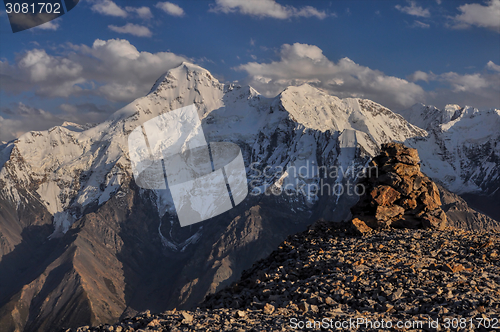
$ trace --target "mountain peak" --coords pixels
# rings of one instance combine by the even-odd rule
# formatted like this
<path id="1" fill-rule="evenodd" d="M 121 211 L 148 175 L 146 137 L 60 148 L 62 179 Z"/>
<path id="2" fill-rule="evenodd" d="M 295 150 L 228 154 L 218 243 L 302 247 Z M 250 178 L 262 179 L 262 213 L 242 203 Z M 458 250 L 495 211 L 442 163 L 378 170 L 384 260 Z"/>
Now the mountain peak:
<path id="1" fill-rule="evenodd" d="M 157 92 L 163 88 L 168 88 L 173 86 L 175 82 L 180 82 L 193 81 L 190 83 L 194 83 L 197 81 L 203 81 L 207 83 L 211 82 L 216 84 L 221 84 L 209 71 L 199 66 L 192 63 L 186 62 L 182 62 L 179 66 L 172 68 L 162 75 L 159 78 L 155 83 L 149 93 L 150 94 Z M 194 82 L 191 78 L 195 78 Z"/>
<path id="2" fill-rule="evenodd" d="M 308 83 L 305 83 L 297 86 L 290 86 L 285 89 L 280 93 L 280 97 L 286 96 L 291 94 L 300 95 L 329 95 L 323 91 L 322 90 L 315 87 Z"/>

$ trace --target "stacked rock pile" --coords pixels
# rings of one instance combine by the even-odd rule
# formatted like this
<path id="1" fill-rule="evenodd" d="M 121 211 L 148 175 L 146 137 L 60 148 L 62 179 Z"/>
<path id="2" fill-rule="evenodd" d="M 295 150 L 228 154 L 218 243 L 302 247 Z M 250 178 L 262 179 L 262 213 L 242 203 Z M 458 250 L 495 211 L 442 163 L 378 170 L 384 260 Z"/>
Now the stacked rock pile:
<path id="1" fill-rule="evenodd" d="M 381 153 L 370 162 L 370 167 L 365 176 L 357 185 L 363 186 L 365 193 L 351 210 L 353 216 L 352 223 L 359 232 L 365 233 L 375 229 L 381 229 L 390 227 L 399 228 L 434 228 L 442 230 L 446 228 L 447 224 L 446 214 L 440 209 L 441 203 L 439 190 L 435 183 L 420 171 L 420 160 L 416 149 L 409 148 L 399 143 L 382 144 Z"/>

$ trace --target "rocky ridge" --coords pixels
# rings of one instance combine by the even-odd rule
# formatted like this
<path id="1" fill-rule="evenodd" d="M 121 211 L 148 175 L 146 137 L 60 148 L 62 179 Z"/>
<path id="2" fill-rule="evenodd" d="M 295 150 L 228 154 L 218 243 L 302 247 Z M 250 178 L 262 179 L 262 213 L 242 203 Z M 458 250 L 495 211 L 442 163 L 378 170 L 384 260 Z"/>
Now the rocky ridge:
<path id="1" fill-rule="evenodd" d="M 499 262 L 500 232 L 486 233 L 457 230 L 445 231 L 429 229 L 385 229 L 366 236 L 356 235 L 348 223 L 334 223 L 319 221 L 306 231 L 289 237 L 269 257 L 256 263 L 251 269 L 244 272 L 240 281 L 206 299 L 202 306 L 193 311 L 167 311 L 161 314 L 152 315 L 148 312 L 113 325 L 103 325 L 96 327 L 83 327 L 69 331 L 214 331 L 287 331 L 299 321 L 322 321 L 323 317 L 336 323 L 362 318 L 371 321 L 391 321 L 395 326 L 397 322 L 418 321 L 427 326 L 429 321 L 439 319 L 442 325 L 446 319 L 472 319 L 475 327 L 458 330 L 487 331 L 478 325 L 481 318 L 495 319 L 500 313 L 500 267 Z M 390 328 L 384 329 L 371 329 L 361 324 L 360 329 L 367 331 L 395 330 Z"/>

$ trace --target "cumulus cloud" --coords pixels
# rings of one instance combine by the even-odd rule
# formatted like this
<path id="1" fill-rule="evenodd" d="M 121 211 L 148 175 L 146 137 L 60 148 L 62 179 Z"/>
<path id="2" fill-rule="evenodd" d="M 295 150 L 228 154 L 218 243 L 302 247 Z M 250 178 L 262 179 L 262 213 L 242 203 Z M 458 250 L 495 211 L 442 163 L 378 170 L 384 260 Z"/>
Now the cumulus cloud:
<path id="1" fill-rule="evenodd" d="M 441 85 L 433 91 L 428 92 L 427 97 L 428 102 L 434 104 L 439 107 L 441 107 L 448 103 L 465 104 L 476 107 L 484 107 L 488 108 L 495 107 L 500 108 L 500 67 L 491 61 L 486 64 L 484 71 L 471 74 L 461 74 L 454 72 L 443 73 L 438 75 L 431 72 L 427 73 L 418 70 L 407 78 L 411 81 L 416 82 L 421 80 L 427 82 L 434 81 Z"/>
<path id="2" fill-rule="evenodd" d="M 274 96 L 290 85 L 299 85 L 307 83 L 327 91 L 334 95 L 341 97 L 357 97 L 371 99 L 391 108 L 398 109 L 410 106 L 423 100 L 425 94 L 423 89 L 418 85 L 401 78 L 386 75 L 380 71 L 371 69 L 358 64 L 348 58 L 343 58 L 336 63 L 328 59 L 318 46 L 296 43 L 292 45 L 285 44 L 281 47 L 280 60 L 269 63 L 262 63 L 252 62 L 238 66 L 236 69 L 245 71 L 249 74 L 248 83 L 267 96 Z"/>
<path id="3" fill-rule="evenodd" d="M 90 0 L 94 3 L 93 4 L 91 8 L 94 12 L 104 15 L 119 17 L 127 17 L 127 12 L 119 6 L 114 2 L 110 0 Z"/>
<path id="4" fill-rule="evenodd" d="M 129 34 L 140 37 L 151 37 L 152 33 L 147 27 L 131 23 L 127 23 L 126 25 L 122 26 L 109 25 L 108 28 L 115 32 Z"/>
<path id="5" fill-rule="evenodd" d="M 130 7 L 128 6 L 124 8 L 127 12 L 131 12 L 134 13 L 143 19 L 151 19 L 153 16 L 149 7 L 144 6 L 142 7 Z"/>
<path id="6" fill-rule="evenodd" d="M 496 65 L 493 61 L 489 61 L 487 64 L 487 68 L 494 71 L 500 72 L 500 65 Z"/>
<path id="7" fill-rule="evenodd" d="M 60 125 L 63 121 L 50 113 L 43 110 L 28 106 L 22 103 L 12 105 L 11 107 L 3 107 L 0 111 L 0 141 L 7 141 L 18 137 L 27 131 L 36 130 L 45 130 L 55 125 Z"/>
<path id="8" fill-rule="evenodd" d="M 98 106 L 92 103 L 84 103 L 75 105 L 63 104 L 58 107 L 63 111 L 56 114 L 51 113 L 38 108 L 32 107 L 20 102 L 0 109 L 0 141 L 7 141 L 16 138 L 29 131 L 46 130 L 51 127 L 63 124 L 66 121 L 83 124 L 88 123 L 99 123 L 105 120 L 109 116 L 111 109 L 106 106 Z"/>
<path id="9" fill-rule="evenodd" d="M 396 5 L 395 8 L 400 11 L 409 15 L 420 17 L 429 17 L 431 16 L 429 10 L 417 5 L 414 1 L 410 1 L 410 6 L 406 6 Z"/>
<path id="10" fill-rule="evenodd" d="M 120 17 L 127 17 L 127 12 L 119 6 L 114 2 L 110 0 L 100 0 L 96 1 L 93 1 L 94 3 L 91 8 L 94 12 L 104 15 Z"/>
<path id="11" fill-rule="evenodd" d="M 500 0 L 488 0 L 486 6 L 479 4 L 466 4 L 457 8 L 461 13 L 453 18 L 455 23 L 452 27 L 459 28 L 466 28 L 472 26 L 476 26 L 490 29 L 500 33 Z"/>
<path id="12" fill-rule="evenodd" d="M 21 120 L 13 120 L 6 118 L 5 118 L 0 115 L 0 141 L 10 141 L 10 140 L 18 137 L 24 133 L 27 131 L 25 130 L 20 128 L 24 125 L 23 124 Z M 32 129 L 35 130 L 37 129 Z"/>
<path id="13" fill-rule="evenodd" d="M 289 5 L 285 6 L 278 3 L 274 0 L 255 0 L 251 1 L 245 0 L 216 0 L 216 4 L 212 9 L 212 11 L 226 13 L 238 12 L 242 14 L 258 17 L 267 17 L 279 19 L 287 19 L 293 17 L 315 17 L 321 19 L 325 19 L 328 15 L 325 11 L 321 11 L 311 6 L 306 6 L 299 8 L 294 7 Z"/>
<path id="14" fill-rule="evenodd" d="M 179 6 L 173 3 L 166 1 L 168 2 L 157 2 L 156 7 L 162 10 L 168 14 L 174 16 L 176 16 L 181 17 L 185 15 L 185 13 L 183 9 Z"/>
<path id="15" fill-rule="evenodd" d="M 49 55 L 46 50 L 36 48 L 20 54 L 13 64 L 0 60 L 0 88 L 6 92 L 17 93 L 33 89 L 37 95 L 45 97 L 65 97 L 85 95 L 95 95 L 103 97 L 111 101 L 128 102 L 146 94 L 159 76 L 169 69 L 188 59 L 170 52 L 151 53 L 138 51 L 137 48 L 124 39 L 111 39 L 106 41 L 97 39 L 92 46 L 82 45 L 70 45 L 70 52 L 62 56 Z"/>
<path id="16" fill-rule="evenodd" d="M 429 82 L 429 81 L 434 79 L 435 75 L 431 72 L 430 73 L 426 73 L 422 71 L 416 71 L 407 78 L 412 82 L 422 81 Z"/>

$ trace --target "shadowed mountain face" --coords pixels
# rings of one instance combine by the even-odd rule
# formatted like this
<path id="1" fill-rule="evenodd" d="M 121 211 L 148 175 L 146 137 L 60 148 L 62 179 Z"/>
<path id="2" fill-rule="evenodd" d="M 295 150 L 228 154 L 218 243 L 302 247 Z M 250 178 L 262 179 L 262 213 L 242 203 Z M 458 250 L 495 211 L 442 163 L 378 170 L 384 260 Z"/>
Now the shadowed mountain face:
<path id="1" fill-rule="evenodd" d="M 148 96 L 139 99 L 114 114 L 108 121 L 93 127 L 68 124 L 42 132 L 30 132 L 0 148 L 0 331 L 50 331 L 62 327 L 72 327 L 110 322 L 143 310 L 161 311 L 174 308 L 189 308 L 202 301 L 204 297 L 237 279 L 243 270 L 268 254 L 289 235 L 300 231 L 319 218 L 338 221 L 348 218 L 350 207 L 359 199 L 356 195 L 315 192 L 316 184 L 341 185 L 346 188 L 357 180 L 359 172 L 378 151 L 381 144 L 391 141 L 420 143 L 431 139 L 426 131 L 411 124 L 402 117 L 369 100 L 335 98 L 310 86 L 290 87 L 273 99 L 264 98 L 252 88 L 220 84 L 208 71 L 190 64 L 184 64 L 160 77 Z M 208 142 L 230 141 L 239 145 L 243 153 L 251 194 L 235 208 L 204 222 L 180 228 L 169 190 L 146 190 L 138 187 L 132 178 L 127 143 L 128 134 L 139 125 L 161 114 L 191 104 L 196 104 Z M 448 218 L 465 228 L 489 227 L 494 224 L 465 206 L 459 198 L 450 194 L 450 211 L 455 204 L 460 213 Z M 451 160 L 473 158 L 450 152 L 444 159 L 431 158 L 424 163 L 431 169 L 438 168 Z M 488 160 L 495 160 L 495 148 L 482 153 L 490 153 Z M 484 180 L 467 188 L 483 188 Z M 489 174 L 497 174 L 498 168 L 492 167 Z M 485 187 L 491 193 L 494 181 Z M 468 174 L 465 169 L 464 178 L 454 178 L 464 182 Z"/>

